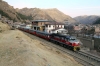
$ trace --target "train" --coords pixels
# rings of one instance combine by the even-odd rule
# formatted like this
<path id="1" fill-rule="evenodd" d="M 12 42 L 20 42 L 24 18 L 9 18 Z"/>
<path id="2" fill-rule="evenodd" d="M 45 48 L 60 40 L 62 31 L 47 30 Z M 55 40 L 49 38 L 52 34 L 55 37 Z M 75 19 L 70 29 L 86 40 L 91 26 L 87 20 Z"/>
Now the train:
<path id="1" fill-rule="evenodd" d="M 48 33 L 35 30 L 27 28 L 21 27 L 18 28 L 18 29 L 25 32 L 29 33 L 38 37 L 42 38 L 46 40 L 54 43 L 61 46 L 74 51 L 78 51 L 82 48 L 80 48 L 81 46 L 80 42 L 76 37 L 68 35 L 64 35 L 55 33 Z"/>

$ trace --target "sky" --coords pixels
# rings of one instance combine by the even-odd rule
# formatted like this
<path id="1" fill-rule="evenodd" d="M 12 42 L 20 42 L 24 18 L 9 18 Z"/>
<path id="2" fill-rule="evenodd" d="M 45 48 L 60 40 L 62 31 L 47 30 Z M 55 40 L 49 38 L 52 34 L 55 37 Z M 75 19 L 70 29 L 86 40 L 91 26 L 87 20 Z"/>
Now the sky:
<path id="1" fill-rule="evenodd" d="M 10 5 L 15 7 L 13 8 L 25 8 L 23 7 L 32 8 L 38 8 L 45 9 L 56 8 L 65 14 L 70 16 L 73 17 L 87 15 L 99 15 L 100 17 L 100 0 L 3 0 L 5 1 Z"/>

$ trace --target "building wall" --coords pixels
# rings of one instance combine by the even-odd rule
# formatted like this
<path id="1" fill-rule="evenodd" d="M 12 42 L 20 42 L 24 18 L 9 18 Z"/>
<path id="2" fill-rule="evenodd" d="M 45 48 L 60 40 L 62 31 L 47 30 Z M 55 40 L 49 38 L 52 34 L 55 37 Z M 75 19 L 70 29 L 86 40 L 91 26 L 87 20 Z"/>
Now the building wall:
<path id="1" fill-rule="evenodd" d="M 64 25 L 47 25 L 49 26 L 45 27 L 45 32 L 50 33 L 51 33 L 51 29 L 52 30 L 59 27 L 60 28 L 64 28 Z M 56 26 L 56 27 L 55 28 L 55 26 Z"/>
<path id="2" fill-rule="evenodd" d="M 34 29 L 34 30 L 36 29 L 36 30 L 44 31 L 45 30 L 45 24 L 48 24 L 49 22 L 33 22 L 33 24 L 32 24 L 32 29 Z M 34 29 L 34 28 L 36 28 Z"/>
<path id="3" fill-rule="evenodd" d="M 100 38 L 94 38 L 94 49 L 98 50 L 99 52 L 100 50 Z"/>
<path id="4" fill-rule="evenodd" d="M 95 32 L 100 32 L 100 27 L 96 27 L 95 30 Z"/>
<path id="5" fill-rule="evenodd" d="M 56 33 L 67 34 L 69 32 L 65 29 L 62 28 L 51 32 L 52 33 Z"/>
<path id="6" fill-rule="evenodd" d="M 49 26 L 45 27 L 45 32 L 50 33 L 51 30 L 56 28 L 55 27 L 54 25 L 47 25 Z"/>
<path id="7" fill-rule="evenodd" d="M 38 22 L 38 26 L 45 26 L 43 25 L 48 24 L 48 22 Z"/>
<path id="8" fill-rule="evenodd" d="M 74 26 L 74 30 L 81 30 L 79 26 Z"/>
<path id="9" fill-rule="evenodd" d="M 77 36 L 78 40 L 79 38 L 82 43 L 84 47 L 89 47 L 87 48 L 93 49 L 94 47 L 93 43 L 95 43 L 91 40 L 93 39 L 81 38 L 83 37 L 78 37 Z"/>

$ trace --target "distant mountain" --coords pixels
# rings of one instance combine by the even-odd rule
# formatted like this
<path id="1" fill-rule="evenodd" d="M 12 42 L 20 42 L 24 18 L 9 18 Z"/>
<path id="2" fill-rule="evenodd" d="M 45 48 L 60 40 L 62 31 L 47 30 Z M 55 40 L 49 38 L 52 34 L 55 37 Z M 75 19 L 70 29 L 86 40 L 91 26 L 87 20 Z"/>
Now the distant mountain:
<path id="1" fill-rule="evenodd" d="M 25 8 L 21 9 L 16 9 L 16 11 L 22 14 L 27 16 L 31 15 L 33 18 L 33 20 L 44 19 L 45 20 L 49 20 L 53 21 L 62 22 L 68 21 L 72 23 L 76 21 L 75 20 L 69 16 L 64 14 L 65 13 L 60 12 L 59 10 L 54 8 L 55 9 L 46 9 L 32 8 Z"/>
<path id="2" fill-rule="evenodd" d="M 100 24 L 100 18 L 99 18 L 95 21 L 94 22 L 93 24 Z"/>
<path id="3" fill-rule="evenodd" d="M 97 16 L 93 15 L 89 16 L 85 15 L 86 16 L 80 16 L 73 18 L 78 22 L 84 24 L 93 24 L 100 16 Z"/>

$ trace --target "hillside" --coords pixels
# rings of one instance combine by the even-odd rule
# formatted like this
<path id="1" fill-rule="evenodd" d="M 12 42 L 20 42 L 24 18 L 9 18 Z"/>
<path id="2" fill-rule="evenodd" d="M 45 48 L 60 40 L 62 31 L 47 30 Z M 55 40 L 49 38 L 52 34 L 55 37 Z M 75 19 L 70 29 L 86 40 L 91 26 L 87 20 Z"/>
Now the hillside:
<path id="1" fill-rule="evenodd" d="M 5 17 L 10 19 L 11 20 L 18 21 L 33 20 L 42 20 L 40 19 L 47 20 L 60 22 L 64 22 L 67 21 L 71 23 L 75 23 L 76 21 L 72 18 L 70 16 L 66 15 L 57 9 L 55 8 L 51 9 L 47 9 L 33 8 L 29 8 L 17 9 L 19 8 L 14 9 L 12 5 L 11 7 L 7 2 L 0 0 L 0 13 L 2 16 L 6 16 Z"/>
<path id="2" fill-rule="evenodd" d="M 72 23 L 76 21 L 70 17 L 71 16 L 66 15 L 57 9 L 55 8 L 53 9 L 41 9 L 44 11 L 51 17 L 53 17 L 51 18 L 58 22 L 63 22 L 67 20 L 70 22 L 72 22 Z"/>
<path id="3" fill-rule="evenodd" d="M 10 27 L 8 25 L 1 22 L 0 23 L 0 33 L 1 33 L 10 29 Z"/>
<path id="4" fill-rule="evenodd" d="M 1 15 L 13 20 L 18 21 L 20 20 L 20 18 L 17 14 L 15 8 L 14 10 L 13 6 L 10 6 L 7 2 L 0 0 L 0 13 Z"/>
<path id="5" fill-rule="evenodd" d="M 36 36 L 33 36 L 33 39 L 31 38 L 25 33 L 18 30 L 8 30 L 10 31 L 6 31 L 2 33 L 0 33 L 0 66 L 76 66 L 74 65 L 78 66 L 82 66 L 82 65 L 75 61 L 72 57 L 57 49 L 53 47 L 51 47 L 47 44 L 45 42 L 39 41 L 40 40 L 36 39 Z M 2 25 L 4 25 L 3 23 Z"/>
<path id="6" fill-rule="evenodd" d="M 18 12 L 22 14 L 27 16 L 32 15 L 33 19 L 33 20 L 42 19 L 54 21 L 61 22 L 67 21 L 66 20 L 72 23 L 76 21 L 75 20 L 69 16 L 64 14 L 64 13 L 61 12 L 57 9 L 46 9 L 32 8 L 24 8 L 22 9 L 16 9 L 17 11 Z"/>
<path id="7" fill-rule="evenodd" d="M 93 24 L 95 20 L 96 21 L 99 17 L 99 16 L 92 15 L 88 16 L 87 15 L 83 16 L 79 16 L 74 18 L 77 22 L 84 24 Z"/>
<path id="8" fill-rule="evenodd" d="M 13 6 L 10 6 L 7 2 L 0 0 L 0 14 L 5 17 L 9 19 L 9 20 L 13 20 L 14 22 L 19 21 L 28 20 L 26 19 L 31 20 L 32 20 L 32 16 L 30 15 L 31 16 L 26 16 L 22 14 L 17 12 L 15 8 L 14 10 Z"/>
<path id="9" fill-rule="evenodd" d="M 94 22 L 93 24 L 100 24 L 100 18 L 99 18 L 95 21 Z"/>

